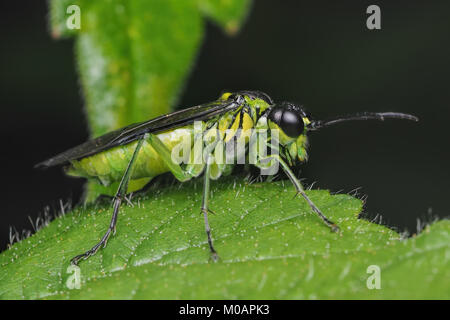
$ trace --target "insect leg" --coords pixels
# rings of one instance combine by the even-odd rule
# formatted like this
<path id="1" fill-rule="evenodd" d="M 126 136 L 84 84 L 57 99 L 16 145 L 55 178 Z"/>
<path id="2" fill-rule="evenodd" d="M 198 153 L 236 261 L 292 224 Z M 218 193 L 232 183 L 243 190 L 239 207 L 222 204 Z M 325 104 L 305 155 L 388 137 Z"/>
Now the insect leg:
<path id="1" fill-rule="evenodd" d="M 208 203 L 210 191 L 210 164 L 209 157 L 207 157 L 206 162 L 206 166 L 204 174 L 204 185 L 202 203 L 201 210 L 204 216 L 205 228 L 211 255 L 212 260 L 217 262 L 218 256 L 216 250 L 214 249 L 212 240 L 211 236 L 211 232 L 208 220 L 208 212 L 212 212 L 208 207 Z"/>
<path id="2" fill-rule="evenodd" d="M 71 259 L 71 264 L 78 265 L 79 259 L 86 259 L 95 254 L 99 250 L 101 246 L 106 247 L 107 242 L 111 234 L 111 233 L 115 234 L 116 228 L 116 224 L 119 211 L 121 203 L 125 196 L 128 188 L 128 184 L 132 173 L 133 165 L 141 148 L 145 138 L 141 138 L 138 142 L 131 159 L 126 169 L 121 181 L 118 189 L 114 197 L 113 209 L 113 213 L 110 224 L 106 232 L 103 236 L 101 240 L 93 247 L 89 250 L 82 254 L 78 255 Z"/>
<path id="3" fill-rule="evenodd" d="M 306 194 L 300 182 L 296 177 L 285 161 L 278 155 L 271 155 L 270 157 L 276 159 L 280 164 L 292 183 L 295 187 L 297 192 L 296 195 L 300 194 L 308 203 L 311 208 L 322 220 L 328 227 L 330 227 L 333 232 L 339 232 L 339 227 L 332 221 L 328 219 Z"/>
<path id="4" fill-rule="evenodd" d="M 215 261 L 217 261 L 218 257 L 217 253 L 214 249 L 211 236 L 211 232 L 208 220 L 208 212 L 212 212 L 208 207 L 208 202 L 210 190 L 210 172 L 209 155 L 204 164 L 196 169 L 192 171 L 188 171 L 183 169 L 180 165 L 175 163 L 172 161 L 170 152 L 167 148 L 157 136 L 150 134 L 149 138 L 149 142 L 152 147 L 157 151 L 161 158 L 168 167 L 171 172 L 177 179 L 181 181 L 185 181 L 190 179 L 195 176 L 199 175 L 205 166 L 204 175 L 204 182 L 203 197 L 201 211 L 204 216 L 205 226 L 205 230 L 208 238 L 208 242 L 210 249 L 211 254 L 211 258 Z"/>
<path id="5" fill-rule="evenodd" d="M 171 152 L 157 136 L 149 133 L 149 137 L 148 141 L 152 147 L 159 155 L 163 161 L 168 167 L 170 171 L 179 181 L 183 182 L 191 179 L 192 175 L 181 167 L 180 165 L 172 161 Z"/>

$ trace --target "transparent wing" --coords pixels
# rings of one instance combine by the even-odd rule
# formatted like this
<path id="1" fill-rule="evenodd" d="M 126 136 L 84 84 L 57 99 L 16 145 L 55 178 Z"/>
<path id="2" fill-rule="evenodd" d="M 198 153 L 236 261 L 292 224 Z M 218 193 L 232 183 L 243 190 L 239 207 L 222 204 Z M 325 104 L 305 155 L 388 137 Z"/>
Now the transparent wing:
<path id="1" fill-rule="evenodd" d="M 144 122 L 133 124 L 123 128 L 113 131 L 68 150 L 36 165 L 35 167 L 44 168 L 65 164 L 72 160 L 78 159 L 93 155 L 117 146 L 124 145 L 136 140 L 147 133 L 155 133 L 190 124 L 197 120 L 204 120 L 233 110 L 239 107 L 239 104 L 232 100 L 223 101 L 220 100 L 173 112 Z"/>

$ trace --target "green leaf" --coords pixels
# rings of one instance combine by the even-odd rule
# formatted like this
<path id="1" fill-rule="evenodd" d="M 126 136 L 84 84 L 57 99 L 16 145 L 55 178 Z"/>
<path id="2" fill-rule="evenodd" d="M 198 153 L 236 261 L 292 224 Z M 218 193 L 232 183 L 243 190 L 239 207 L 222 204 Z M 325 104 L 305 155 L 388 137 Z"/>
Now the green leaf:
<path id="1" fill-rule="evenodd" d="M 97 136 L 132 123 L 143 121 L 169 112 L 176 102 L 179 93 L 194 61 L 204 34 L 204 16 L 211 18 L 229 34 L 235 33 L 241 25 L 249 10 L 250 0 L 114 0 L 75 0 L 51 0 L 50 5 L 50 22 L 52 35 L 56 38 L 76 36 L 76 53 L 81 82 L 86 102 L 88 120 L 92 136 Z M 66 9 L 71 5 L 79 5 L 81 21 L 80 29 L 69 29 L 66 24 L 71 15 Z"/>
<path id="2" fill-rule="evenodd" d="M 81 289 L 67 289 L 66 282 L 71 275 L 66 273 L 70 258 L 88 249 L 99 240 L 109 224 L 111 209 L 109 205 L 77 209 L 54 221 L 31 237 L 16 244 L 0 255 L 0 298 L 7 299 L 37 298 L 60 299 L 131 299 L 208 299 L 241 299 L 266 298 L 270 299 L 387 298 L 427 298 L 449 299 L 450 224 L 448 220 L 440 221 L 426 228 L 420 235 L 405 240 L 393 230 L 358 218 L 362 205 L 361 201 L 348 195 L 330 195 L 326 190 L 308 191 L 308 195 L 327 215 L 338 223 L 342 230 L 341 234 L 332 233 L 310 210 L 305 201 L 299 198 L 293 199 L 294 190 L 287 181 L 248 184 L 239 177 L 228 177 L 212 183 L 211 208 L 217 213 L 209 216 L 214 240 L 221 259 L 218 263 L 210 262 L 202 216 L 200 212 L 202 183 L 198 180 L 166 187 L 155 186 L 143 195 L 133 199 L 134 207 L 124 205 L 119 216 L 117 234 L 110 239 L 107 247 L 88 260 L 81 262 Z M 380 266 L 381 274 L 381 289 L 369 290 L 366 284 L 369 275 L 366 270 L 372 265 Z"/>

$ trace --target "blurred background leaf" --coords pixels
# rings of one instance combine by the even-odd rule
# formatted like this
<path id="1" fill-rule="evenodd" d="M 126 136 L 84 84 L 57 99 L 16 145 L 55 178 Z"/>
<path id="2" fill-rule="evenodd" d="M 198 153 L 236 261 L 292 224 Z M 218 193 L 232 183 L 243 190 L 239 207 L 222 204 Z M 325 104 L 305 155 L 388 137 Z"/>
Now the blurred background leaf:
<path id="1" fill-rule="evenodd" d="M 250 0 L 189 0 L 185 1 L 173 0 L 125 0 L 115 1 L 103 0 L 91 1 L 51 0 L 50 5 L 51 32 L 55 38 L 75 36 L 78 69 L 86 102 L 86 107 L 91 136 L 95 137 L 135 122 L 144 121 L 169 112 L 175 104 L 197 54 L 204 34 L 204 16 L 212 19 L 229 34 L 237 32 L 249 10 Z M 68 7 L 74 4 L 78 5 L 81 13 L 81 29 L 70 29 L 65 25 L 70 15 L 66 12 Z"/>

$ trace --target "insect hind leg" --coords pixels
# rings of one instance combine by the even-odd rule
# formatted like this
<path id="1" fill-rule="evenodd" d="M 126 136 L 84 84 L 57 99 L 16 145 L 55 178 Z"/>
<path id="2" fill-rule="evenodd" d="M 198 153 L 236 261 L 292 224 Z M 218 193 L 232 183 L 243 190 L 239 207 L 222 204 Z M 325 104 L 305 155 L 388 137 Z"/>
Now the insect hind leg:
<path id="1" fill-rule="evenodd" d="M 204 183 L 202 203 L 201 210 L 204 216 L 205 229 L 207 236 L 208 243 L 210 250 L 211 258 L 215 263 L 219 259 L 218 255 L 213 245 L 211 234 L 211 230 L 209 224 L 208 217 L 208 213 L 212 211 L 208 207 L 209 198 L 210 190 L 210 159 L 211 158 L 207 157 L 205 170 L 204 175 Z"/>
<path id="2" fill-rule="evenodd" d="M 71 264 L 77 265 L 81 259 L 86 259 L 93 255 L 95 255 L 102 246 L 106 247 L 109 237 L 110 239 L 111 233 L 115 234 L 116 230 L 116 226 L 118 215 L 122 201 L 127 199 L 125 198 L 128 187 L 129 182 L 132 174 L 133 166 L 137 158 L 137 156 L 142 146 L 145 137 L 140 139 L 139 139 L 136 147 L 133 153 L 133 155 L 127 167 L 120 183 L 117 191 L 114 197 L 113 212 L 109 227 L 99 242 L 89 250 L 82 254 L 78 255 L 71 259 Z"/>

